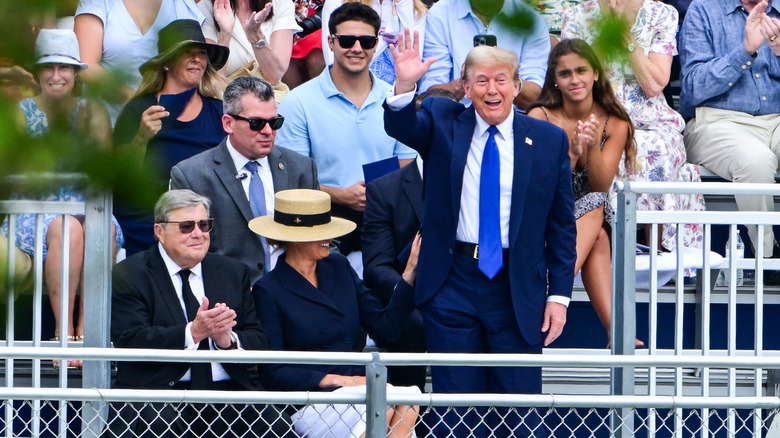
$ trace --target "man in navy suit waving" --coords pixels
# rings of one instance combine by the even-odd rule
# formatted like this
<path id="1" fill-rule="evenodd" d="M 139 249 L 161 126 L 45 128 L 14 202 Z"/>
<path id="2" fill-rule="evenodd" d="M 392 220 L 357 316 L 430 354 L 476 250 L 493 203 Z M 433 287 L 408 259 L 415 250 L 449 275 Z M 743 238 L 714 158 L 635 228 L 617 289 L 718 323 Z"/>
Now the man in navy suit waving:
<path id="1" fill-rule="evenodd" d="M 426 164 L 425 205 L 422 222 L 422 243 L 415 300 L 424 317 L 426 342 L 429 352 L 498 353 L 538 353 L 562 333 L 573 283 L 576 233 L 567 136 L 562 130 L 546 122 L 536 121 L 514 111 L 512 103 L 520 88 L 517 54 L 500 48 L 481 46 L 471 50 L 463 67 L 463 89 L 472 102 L 470 108 L 443 98 L 428 98 L 417 112 L 412 101 L 417 82 L 436 59 L 422 61 L 407 32 L 399 38 L 399 51 L 395 53 L 397 82 L 385 105 L 385 128 L 389 135 L 419 151 Z M 534 367 L 435 367 L 432 372 L 434 392 L 467 393 L 541 393 L 541 369 Z M 445 417 L 445 422 L 455 437 L 454 422 L 471 423 L 468 418 L 451 421 Z M 518 431 L 493 429 L 491 435 L 511 435 Z M 506 419 L 494 419 L 503 428 L 513 429 Z"/>

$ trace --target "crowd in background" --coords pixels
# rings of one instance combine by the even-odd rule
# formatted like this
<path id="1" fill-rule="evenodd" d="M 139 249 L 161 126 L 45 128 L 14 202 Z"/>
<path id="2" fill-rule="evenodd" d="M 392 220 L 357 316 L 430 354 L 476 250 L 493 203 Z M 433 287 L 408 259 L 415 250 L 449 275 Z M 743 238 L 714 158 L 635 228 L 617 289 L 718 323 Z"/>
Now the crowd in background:
<path id="1" fill-rule="evenodd" d="M 400 166 L 414 165 L 414 192 L 421 196 L 426 166 L 412 149 L 385 134 L 381 107 L 396 80 L 395 49 L 405 28 L 422 60 L 433 58 L 416 91 L 472 104 L 464 91 L 461 66 L 475 43 L 493 45 L 515 52 L 520 59 L 518 95 L 513 99 L 518 112 L 559 126 L 569 140 L 577 229 L 577 267 L 598 316 L 609 334 L 611 285 L 609 232 L 616 200 L 611 189 L 613 180 L 699 182 L 698 163 L 732 181 L 773 182 L 780 152 L 780 40 L 780 14 L 773 1 L 735 0 L 664 2 L 649 0 L 541 0 L 537 2 L 457 0 L 141 0 L 81 0 L 68 11 L 60 11 L 36 25 L 36 57 L 32 66 L 2 65 L 0 76 L 20 91 L 20 119 L 30 136 L 43 135 L 51 125 L 63 123 L 101 148 L 126 148 L 153 174 L 159 195 L 166 191 L 179 163 L 219 146 L 241 120 L 254 132 L 273 129 L 276 145 L 314 160 L 314 180 L 301 187 L 328 192 L 335 214 L 356 222 L 356 229 L 339 241 L 339 249 L 358 270 L 386 306 L 400 277 L 385 282 L 373 270 L 382 254 L 361 245 L 375 229 L 377 214 L 361 166 L 396 156 Z M 117 202 L 114 221 L 115 245 L 129 255 L 147 250 L 157 242 L 152 210 Z M 246 119 L 223 98 L 227 84 L 243 76 L 259 78 L 272 87 L 274 105 L 267 118 Z M 56 319 L 65 292 L 60 288 L 62 218 L 55 215 L 45 216 L 45 280 Z M 76 315 L 83 270 L 83 216 L 71 218 L 69 308 Z M 378 33 L 368 26 L 337 35 L 339 6 L 355 2 L 371 7 L 378 17 Z M 704 210 L 702 195 L 641 195 L 637 207 L 646 210 Z M 663 225 L 658 236 L 660 249 L 674 251 L 679 233 L 685 247 L 701 247 L 702 231 L 698 225 Z M 30 270 L 35 221 L 23 216 L 16 221 L 17 270 Z M 301 247 L 262 240 L 257 249 L 266 253 L 260 270 L 250 264 L 254 281 L 270 271 L 282 251 L 289 251 L 281 264 L 285 269 Z M 665 97 L 680 49 L 682 106 L 679 114 Z M 14 197 L 65 201 L 83 199 L 83 194 L 68 186 L 43 194 L 13 193 Z M 101 101 L 83 98 L 81 89 L 118 78 L 121 82 Z M 57 322 L 54 336 L 83 340 L 83 317 L 76 317 L 64 333 Z M 617 18 L 625 27 L 617 39 L 604 42 L 603 22 Z M 273 169 L 256 177 L 265 184 L 268 207 L 279 183 Z M 772 209 L 771 201 L 755 197 L 737 200 L 741 209 Z M 764 230 L 764 257 L 780 257 L 780 250 L 770 230 Z M 414 225 L 395 247 L 397 253 L 414 238 Z M 374 193 L 373 201 L 392 196 L 398 185 Z M 249 191 L 256 174 L 235 175 Z M 360 56 L 370 56 L 369 72 L 355 68 Z M 252 203 L 253 217 L 269 214 L 268 208 Z M 392 258 L 387 263 L 400 275 L 406 266 Z"/>

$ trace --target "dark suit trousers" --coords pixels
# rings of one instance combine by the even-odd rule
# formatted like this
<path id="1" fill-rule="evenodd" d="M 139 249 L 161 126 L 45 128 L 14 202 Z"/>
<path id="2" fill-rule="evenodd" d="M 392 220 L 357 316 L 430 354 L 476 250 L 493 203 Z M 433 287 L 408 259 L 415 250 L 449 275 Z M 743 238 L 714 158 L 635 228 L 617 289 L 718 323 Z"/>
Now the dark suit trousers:
<path id="1" fill-rule="evenodd" d="M 424 319 L 426 344 L 429 352 L 461 353 L 541 353 L 542 345 L 529 345 L 524 339 L 520 331 L 514 314 L 506 259 L 502 270 L 492 279 L 487 278 L 479 269 L 477 260 L 465 255 L 456 254 L 449 276 L 441 289 L 421 307 Z M 541 393 L 541 367 L 432 367 L 433 392 L 448 393 Z M 444 422 L 436 430 L 435 436 L 467 436 L 468 432 L 463 427 L 476 428 L 475 436 L 529 436 L 529 431 L 516 429 L 520 422 L 517 413 L 501 419 L 509 410 L 505 408 L 489 412 L 482 408 L 466 412 L 466 407 L 444 413 Z M 530 417 L 523 421 L 523 427 L 535 422 Z M 520 416 L 529 413 L 517 411 Z"/>

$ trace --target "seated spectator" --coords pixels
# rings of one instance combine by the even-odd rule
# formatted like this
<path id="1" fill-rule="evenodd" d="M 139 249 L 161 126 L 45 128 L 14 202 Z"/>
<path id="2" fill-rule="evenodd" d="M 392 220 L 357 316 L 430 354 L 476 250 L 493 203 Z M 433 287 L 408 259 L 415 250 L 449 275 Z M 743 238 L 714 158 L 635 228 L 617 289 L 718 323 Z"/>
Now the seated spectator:
<path id="1" fill-rule="evenodd" d="M 252 284 L 273 267 L 272 253 L 277 249 L 249 230 L 247 224 L 253 218 L 274 210 L 274 193 L 282 190 L 298 188 L 319 189 L 316 166 L 313 160 L 275 144 L 276 133 L 284 121 L 277 113 L 270 84 L 260 78 L 242 77 L 229 83 L 224 95 L 223 126 L 228 135 L 219 145 L 179 163 L 171 169 L 171 189 L 189 189 L 214 200 L 216 225 L 212 232 L 210 251 L 238 259 L 249 266 Z"/>
<path id="2" fill-rule="evenodd" d="M 682 88 L 680 112 L 688 121 L 684 139 L 690 161 L 704 166 L 723 178 L 739 183 L 774 183 L 780 157 L 780 82 L 780 12 L 775 1 L 770 7 L 766 1 L 751 0 L 742 2 L 722 0 L 704 2 L 695 0 L 690 5 L 680 35 L 682 74 Z M 750 211 L 775 211 L 772 196 L 735 196 L 738 209 Z M 765 226 L 763 230 L 763 257 L 780 257 L 780 250 L 771 226 Z M 780 271 L 764 271 L 766 284 L 780 284 Z M 757 240 L 757 226 L 748 226 L 749 236 L 755 247 Z"/>
<path id="3" fill-rule="evenodd" d="M 230 48 L 230 55 L 225 66 L 219 71 L 230 78 L 239 76 L 250 75 L 263 78 L 276 88 L 278 96 L 277 104 L 290 88 L 280 82 L 289 66 L 293 44 L 293 34 L 301 29 L 295 21 L 294 6 L 291 0 L 201 0 L 197 6 L 206 17 L 203 27 L 203 32 L 208 42 L 214 43 Z"/>
<path id="4" fill-rule="evenodd" d="M 420 228 L 423 205 L 422 159 L 418 156 L 416 160 L 403 168 L 376 179 L 366 185 L 366 204 L 362 234 L 364 277 L 366 285 L 385 307 L 389 303 L 406 265 L 405 260 L 399 260 L 399 256 L 407 250 Z M 422 316 L 416 308 L 402 326 L 402 334 L 398 342 L 384 344 L 380 342 L 379 346 L 393 352 L 426 352 Z M 426 370 L 424 366 L 414 367 L 388 367 L 388 382 L 401 386 L 415 385 L 424 390 L 426 378 Z"/>
<path id="5" fill-rule="evenodd" d="M 515 105 L 526 109 L 539 95 L 544 79 L 547 58 L 550 51 L 550 39 L 547 27 L 539 15 L 535 13 L 531 7 L 521 0 L 480 1 L 476 0 L 441 0 L 434 5 L 427 16 L 426 33 L 422 59 L 434 58 L 438 59 L 420 81 L 420 90 L 424 91 L 431 87 L 444 87 L 453 93 L 465 104 L 469 103 L 461 84 L 461 67 L 474 43 L 474 36 L 488 34 L 495 37 L 497 46 L 514 52 L 520 57 L 520 67 L 519 74 L 521 81 L 520 92 L 514 100 Z M 518 23 L 527 23 L 528 28 L 520 29 Z"/>
<path id="6" fill-rule="evenodd" d="M 334 54 L 334 64 L 319 76 L 290 92 L 279 107 L 279 113 L 285 116 L 285 124 L 278 132 L 278 143 L 303 155 L 312 157 L 317 164 L 321 188 L 331 195 L 336 213 L 359 224 L 357 230 L 340 240 L 339 249 L 344 256 L 361 249 L 360 230 L 365 202 L 365 187 L 362 165 L 397 156 L 403 165 L 408 164 L 417 155 L 414 151 L 387 135 L 384 129 L 382 102 L 393 87 L 383 81 L 375 80 L 368 67 L 377 46 L 380 18 L 373 9 L 360 3 L 347 2 L 333 12 L 329 22 L 329 45 Z"/>
<path id="7" fill-rule="evenodd" d="M 395 69 L 391 50 L 388 44 L 397 44 L 398 34 L 406 28 L 418 31 L 420 40 L 425 41 L 424 34 L 425 30 L 426 16 L 428 9 L 421 0 L 330 0 L 325 2 L 322 13 L 322 26 L 327 29 L 332 12 L 346 2 L 355 1 L 371 7 L 379 14 L 381 22 L 379 33 L 379 40 L 370 65 L 370 69 L 374 76 L 391 84 L 395 83 Z M 328 45 L 328 33 L 322 33 L 323 53 L 326 65 L 332 65 L 334 60 L 333 54 Z"/>
<path id="8" fill-rule="evenodd" d="M 324 0 L 293 0 L 295 5 L 296 20 L 303 30 L 293 36 L 294 41 L 289 68 L 282 80 L 292 89 L 319 75 L 325 67 L 322 43 L 322 24 L 321 17 Z"/>
<path id="9" fill-rule="evenodd" d="M 140 66 L 144 79 L 134 97 L 123 109 L 117 122 L 113 140 L 116 147 L 127 148 L 136 153 L 156 179 L 155 191 L 160 194 L 167 189 L 171 168 L 178 162 L 218 145 L 225 136 L 221 121 L 223 110 L 221 99 L 226 80 L 216 71 L 223 66 L 228 57 L 229 50 L 222 46 L 206 43 L 198 23 L 193 20 L 176 20 L 161 30 L 159 38 L 159 54 Z M 147 249 L 154 244 L 152 220 L 147 209 L 118 204 L 114 210 L 125 231 L 128 255 Z"/>
<path id="10" fill-rule="evenodd" d="M 163 194 L 154 207 L 156 245 L 119 263 L 113 271 L 112 318 L 112 342 L 119 348 L 187 350 L 262 350 L 268 348 L 268 339 L 257 316 L 250 288 L 248 267 L 228 257 L 209 253 L 209 234 L 214 222 L 210 215 L 210 200 L 189 190 L 172 190 Z M 118 409 L 119 420 L 112 421 L 111 436 L 135 437 L 144 436 L 252 437 L 259 436 L 293 436 L 288 419 L 271 406 L 245 407 L 240 405 L 177 403 L 129 403 Z M 246 364 L 206 362 L 196 363 L 133 361 L 119 361 L 114 387 L 135 389 L 260 390 Z"/>
<path id="11" fill-rule="evenodd" d="M 90 67 L 79 60 L 78 42 L 73 31 L 65 30 L 42 29 L 36 41 L 34 74 L 42 90 L 37 96 L 22 100 L 19 105 L 25 121 L 28 134 L 35 137 L 43 136 L 50 132 L 69 131 L 83 141 L 84 153 L 88 153 L 91 148 L 109 147 L 111 130 L 108 115 L 103 107 L 80 96 L 80 72 Z M 73 341 L 82 341 L 84 336 L 84 323 L 83 300 L 80 304 L 77 318 L 75 313 L 77 293 L 83 286 L 84 264 L 84 215 L 69 216 L 69 248 L 65 249 L 69 258 L 68 287 L 68 308 L 66 333 L 61 333 L 61 302 L 63 216 L 56 214 L 43 214 L 44 233 L 43 251 L 44 269 L 44 278 L 55 320 L 55 341 L 62 335 Z M 15 244 L 26 254 L 32 257 L 35 249 L 36 214 L 22 214 L 17 216 Z M 48 193 L 13 193 L 10 199 L 32 199 L 44 201 L 85 202 L 85 195 L 74 186 L 61 186 Z M 114 219 L 115 252 L 123 243 L 123 233 Z M 70 360 L 68 366 L 81 367 L 81 361 Z M 17 257 L 17 270 L 26 264 Z M 8 221 L 3 223 L 3 233 L 8 234 Z M 55 366 L 59 366 L 59 361 L 55 361 Z"/>
<path id="12" fill-rule="evenodd" d="M 124 104 L 131 98 L 142 81 L 142 76 L 139 70 L 140 65 L 158 54 L 158 33 L 171 22 L 178 19 L 195 19 L 200 25 L 205 19 L 192 0 L 152 0 L 148 1 L 126 0 L 80 0 L 77 8 L 74 29 L 79 41 L 82 61 L 92 66 L 84 80 L 91 82 L 104 79 L 109 73 L 121 81 L 121 85 L 103 91 L 116 93 L 108 97 L 109 111 L 112 122 L 115 122 Z"/>
<path id="13" fill-rule="evenodd" d="M 572 181 L 575 199 L 574 208 L 577 230 L 577 257 L 575 265 L 575 274 L 582 271 L 582 279 L 594 310 L 605 328 L 609 339 L 611 320 L 611 253 L 609 237 L 605 229 L 605 219 L 610 224 L 615 213 L 607 200 L 607 193 L 613 184 L 622 156 L 627 169 L 634 169 L 636 151 L 631 120 L 615 96 L 598 57 L 587 43 L 579 39 L 569 39 L 561 42 L 551 50 L 545 82 L 539 100 L 531 106 L 528 116 L 542 120 L 546 120 L 560 127 L 568 134 L 572 171 Z"/>
<path id="14" fill-rule="evenodd" d="M 299 189 L 276 193 L 275 214 L 253 219 L 249 226 L 255 232 L 284 246 L 286 251 L 279 259 L 275 269 L 261 279 L 254 288 L 255 301 L 273 350 L 316 351 L 361 351 L 363 343 L 361 327 L 365 328 L 374 339 L 393 341 L 399 336 L 401 325 L 414 307 L 413 296 L 420 237 L 415 239 L 405 270 L 387 307 L 368 291 L 344 256 L 329 252 L 330 240 L 354 230 L 356 225 L 351 221 L 331 216 L 330 196 L 320 191 Z M 261 367 L 261 381 L 271 390 L 317 391 L 364 386 L 366 382 L 364 365 L 268 364 Z M 317 406 L 305 407 L 292 415 L 296 432 L 301 436 L 362 436 L 365 432 L 365 406 L 341 407 L 337 405 Z M 418 407 L 394 406 L 387 409 L 388 436 L 411 437 L 416 420 Z"/>
<path id="15" fill-rule="evenodd" d="M 617 17 L 627 23 L 626 45 L 622 51 L 624 55 L 605 64 L 605 69 L 616 96 L 634 123 L 634 137 L 637 149 L 638 172 L 631 173 L 622 165 L 618 173 L 619 178 L 633 181 L 700 182 L 698 168 L 686 162 L 686 154 L 682 136 L 684 121 L 678 113 L 668 106 L 662 92 L 670 77 L 672 58 L 676 53 L 677 12 L 674 8 L 658 1 L 629 0 L 606 4 L 606 0 L 588 0 L 564 11 L 562 39 L 578 38 L 592 44 L 600 35 L 596 25 L 603 17 Z M 637 198 L 638 210 L 704 210 L 703 195 L 680 195 L 674 194 L 652 195 L 643 194 Z M 659 236 L 659 247 L 671 251 L 676 247 L 676 232 L 682 232 L 685 247 L 700 247 L 702 242 L 702 226 L 697 224 L 685 224 L 680 231 L 675 224 L 666 224 Z M 612 204 L 617 201 L 611 196 Z"/>

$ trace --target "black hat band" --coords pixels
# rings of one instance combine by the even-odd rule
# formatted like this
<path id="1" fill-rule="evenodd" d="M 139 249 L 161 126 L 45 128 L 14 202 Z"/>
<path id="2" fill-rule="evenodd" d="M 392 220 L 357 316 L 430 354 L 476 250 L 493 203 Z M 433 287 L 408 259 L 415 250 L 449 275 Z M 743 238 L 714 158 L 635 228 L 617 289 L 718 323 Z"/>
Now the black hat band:
<path id="1" fill-rule="evenodd" d="M 330 210 L 323 213 L 313 214 L 296 214 L 286 213 L 275 210 L 274 213 L 274 221 L 277 223 L 288 226 L 299 227 L 308 227 L 327 224 L 331 222 L 331 214 Z"/>

